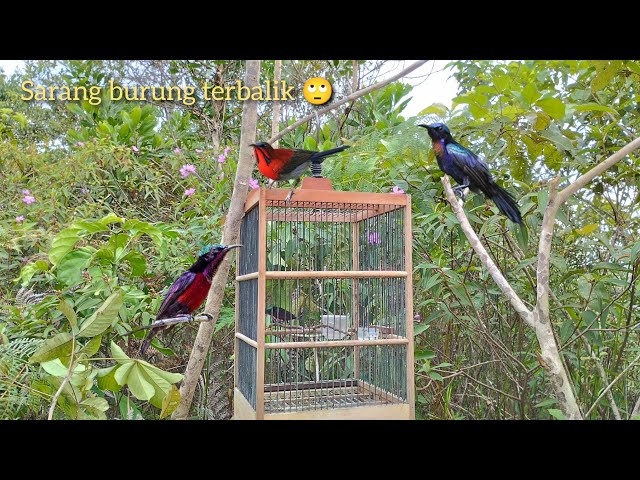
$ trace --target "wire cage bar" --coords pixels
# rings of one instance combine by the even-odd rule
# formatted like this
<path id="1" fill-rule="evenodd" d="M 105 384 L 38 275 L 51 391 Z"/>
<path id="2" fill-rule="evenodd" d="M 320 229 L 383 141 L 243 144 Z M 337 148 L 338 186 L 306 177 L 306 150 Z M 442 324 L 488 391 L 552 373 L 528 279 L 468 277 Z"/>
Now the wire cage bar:
<path id="1" fill-rule="evenodd" d="M 240 241 L 244 246 L 237 259 L 234 419 L 313 418 L 414 418 L 413 343 L 413 321 L 411 271 L 411 230 L 410 199 L 408 195 L 347 192 L 313 189 L 314 179 L 308 178 L 289 203 L 285 201 L 288 189 L 259 189 L 249 193 L 241 226 Z"/>

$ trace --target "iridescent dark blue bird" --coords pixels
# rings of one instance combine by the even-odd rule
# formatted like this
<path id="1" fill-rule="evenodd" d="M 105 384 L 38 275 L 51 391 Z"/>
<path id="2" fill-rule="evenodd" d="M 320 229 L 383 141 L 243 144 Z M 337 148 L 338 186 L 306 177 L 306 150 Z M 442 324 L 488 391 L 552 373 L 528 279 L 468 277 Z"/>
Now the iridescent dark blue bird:
<path id="1" fill-rule="evenodd" d="M 511 195 L 507 191 L 496 184 L 492 177 L 487 164 L 475 154 L 455 141 L 452 136 L 448 127 L 442 123 L 435 123 L 428 125 L 422 124 L 418 126 L 426 128 L 432 141 L 433 148 L 440 170 L 454 178 L 458 185 L 452 189 L 464 199 L 465 197 L 463 190 L 468 187 L 472 191 L 476 193 L 482 193 L 493 201 L 501 212 L 508 218 L 515 223 L 523 226 L 523 220 L 517 204 Z"/>
<path id="2" fill-rule="evenodd" d="M 231 245 L 227 246 L 215 244 L 217 245 L 208 245 L 201 249 L 198 258 L 193 265 L 174 282 L 169 289 L 162 303 L 156 316 L 156 320 L 192 315 L 194 311 L 198 309 L 207 297 L 211 284 L 212 279 L 225 256 L 230 251 L 243 245 Z M 140 350 L 142 354 L 148 349 L 152 340 L 160 331 L 174 327 L 176 325 L 162 325 L 157 327 L 151 328 Z"/>

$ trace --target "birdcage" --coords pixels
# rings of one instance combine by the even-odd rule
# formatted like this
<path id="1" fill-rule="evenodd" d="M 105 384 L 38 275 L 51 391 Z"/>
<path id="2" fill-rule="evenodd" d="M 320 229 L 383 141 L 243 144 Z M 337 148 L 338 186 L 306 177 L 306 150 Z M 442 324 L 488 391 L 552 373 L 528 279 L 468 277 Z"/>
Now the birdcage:
<path id="1" fill-rule="evenodd" d="M 243 245 L 237 261 L 234 405 L 234 419 L 414 419 L 414 407 L 411 224 L 410 195 L 334 191 L 329 180 L 307 177 L 288 203 L 285 198 L 289 190 L 260 188 L 249 193 L 241 226 L 240 241 Z"/>

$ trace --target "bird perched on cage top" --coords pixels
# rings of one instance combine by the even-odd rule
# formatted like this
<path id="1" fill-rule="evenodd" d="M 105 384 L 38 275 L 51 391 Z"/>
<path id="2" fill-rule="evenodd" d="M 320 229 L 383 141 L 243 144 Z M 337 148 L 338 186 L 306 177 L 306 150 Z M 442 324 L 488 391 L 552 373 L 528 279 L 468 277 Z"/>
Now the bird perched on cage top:
<path id="1" fill-rule="evenodd" d="M 342 151 L 350 147 L 346 145 L 320 152 L 300 149 L 274 148 L 266 142 L 259 142 L 249 145 L 254 147 L 254 153 L 256 157 L 259 171 L 271 180 L 270 184 L 276 181 L 295 179 L 294 189 L 303 173 L 311 166 L 313 177 L 321 177 L 321 165 L 326 157 Z M 289 200 L 294 190 L 292 190 L 286 199 Z"/>
<path id="2" fill-rule="evenodd" d="M 439 167 L 443 172 L 451 176 L 458 184 L 453 189 L 464 200 L 466 195 L 461 191 L 468 187 L 472 191 L 476 193 L 482 193 L 493 201 L 501 212 L 508 218 L 515 223 L 523 226 L 523 220 L 517 204 L 511 195 L 504 189 L 496 184 L 492 177 L 487 164 L 475 154 L 454 140 L 448 127 L 442 123 L 435 123 L 427 125 L 423 124 L 419 126 L 427 129 Z"/>
<path id="3" fill-rule="evenodd" d="M 217 244 L 203 247 L 195 263 L 174 282 L 169 289 L 162 303 L 156 316 L 156 320 L 185 316 L 189 316 L 201 306 L 208 294 L 212 279 L 225 256 L 231 250 L 243 246 L 238 244 L 225 246 Z M 160 331 L 174 327 L 176 325 L 163 325 L 151 328 L 140 350 L 143 355 L 150 345 L 152 340 Z"/>

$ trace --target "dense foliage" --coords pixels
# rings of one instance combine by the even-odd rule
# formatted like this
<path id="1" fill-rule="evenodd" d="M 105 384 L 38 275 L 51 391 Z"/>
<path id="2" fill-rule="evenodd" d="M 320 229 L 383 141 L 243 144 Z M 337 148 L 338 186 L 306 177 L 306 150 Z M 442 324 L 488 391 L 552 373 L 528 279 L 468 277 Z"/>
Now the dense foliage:
<path id="1" fill-rule="evenodd" d="M 111 101 L 104 95 L 97 106 L 87 101 L 21 101 L 20 85 L 26 78 L 40 85 L 154 85 L 226 85 L 243 77 L 242 61 L 34 61 L 10 78 L 0 73 L 0 186 L 3 190 L 3 215 L 0 219 L 0 418 L 46 418 L 57 391 L 66 378 L 52 418 L 165 418 L 176 406 L 179 382 L 195 335 L 195 326 L 179 327 L 154 341 L 148 363 L 135 356 L 145 332 L 127 333 L 152 321 L 166 287 L 192 262 L 201 245 L 219 241 L 232 187 L 237 157 L 242 101 L 205 101 L 198 88 L 193 106 L 178 101 L 144 102 Z M 290 133 L 279 145 L 323 150 L 348 141 L 352 149 L 326 162 L 324 171 L 337 189 L 388 192 L 396 185 L 413 196 L 417 414 L 419 418 L 563 418 L 538 357 L 537 339 L 510 307 L 475 256 L 442 195 L 441 177 L 424 130 L 414 126 L 426 120 L 446 121 L 458 141 L 486 158 L 501 184 L 516 194 L 528 229 L 517 229 L 478 195 L 470 195 L 465 206 L 472 224 L 519 295 L 530 304 L 535 303 L 535 265 L 540 225 L 548 197 L 546 183 L 556 175 L 569 182 L 629 142 L 640 127 L 637 90 L 640 62 L 630 61 L 456 61 L 449 66 L 460 86 L 452 111 L 442 105 L 426 105 L 418 119 L 401 115 L 412 88 L 397 81 Z M 580 406 L 587 412 L 608 384 L 625 372 L 610 389 L 622 418 L 628 418 L 640 396 L 640 380 L 635 364 L 640 346 L 637 278 L 640 268 L 639 157 L 631 155 L 573 197 L 559 212 L 552 252 L 552 320 Z M 192 410 L 193 418 L 229 418 L 233 367 L 233 287 L 229 281 L 222 316 Z M 313 75 L 332 79 L 336 99 L 376 81 L 384 61 L 283 61 L 282 78 L 297 86 Z M 280 130 L 311 111 L 312 107 L 301 99 L 282 103 Z M 258 138 L 268 139 L 272 131 L 272 102 L 261 102 Z M 614 418 L 610 396 L 602 397 L 588 418 Z M 273 77 L 274 61 L 262 62 L 262 83 Z"/>

